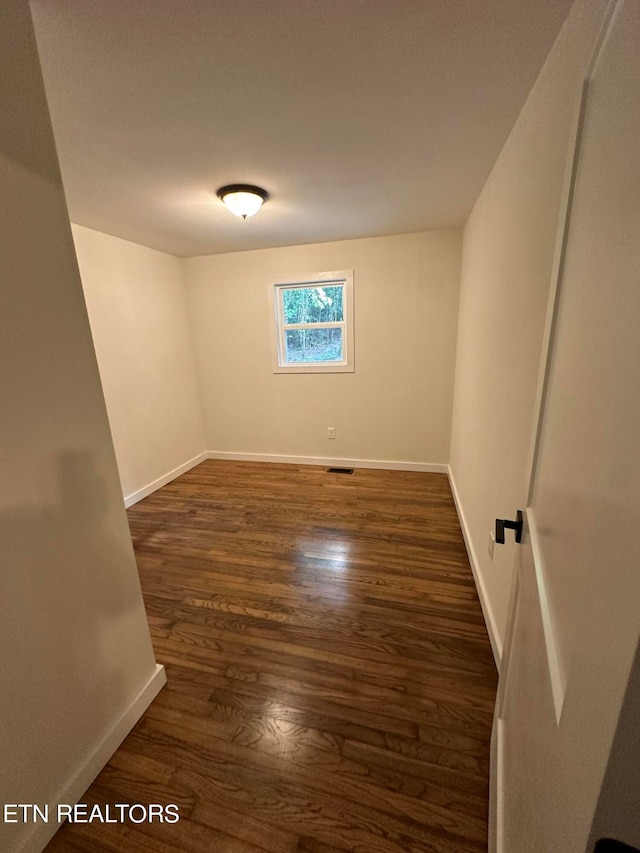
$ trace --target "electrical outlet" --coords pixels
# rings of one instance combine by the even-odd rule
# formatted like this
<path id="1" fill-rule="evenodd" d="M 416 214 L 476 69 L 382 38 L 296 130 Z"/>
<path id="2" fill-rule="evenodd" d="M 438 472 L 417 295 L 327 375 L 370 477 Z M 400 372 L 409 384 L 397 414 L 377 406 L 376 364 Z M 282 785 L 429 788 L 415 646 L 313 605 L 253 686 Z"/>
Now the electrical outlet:
<path id="1" fill-rule="evenodd" d="M 493 560 L 494 554 L 495 538 L 493 532 L 490 532 L 489 537 L 488 548 L 488 552 L 491 560 Z"/>
<path id="2" fill-rule="evenodd" d="M 328 427 L 328 439 L 335 439 L 336 437 L 336 432 L 335 427 Z"/>

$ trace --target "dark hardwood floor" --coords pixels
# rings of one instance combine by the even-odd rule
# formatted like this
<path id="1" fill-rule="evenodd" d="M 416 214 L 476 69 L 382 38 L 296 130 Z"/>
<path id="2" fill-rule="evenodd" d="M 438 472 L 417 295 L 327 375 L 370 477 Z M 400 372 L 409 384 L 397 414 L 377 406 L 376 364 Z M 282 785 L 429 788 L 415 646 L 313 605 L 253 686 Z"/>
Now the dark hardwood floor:
<path id="1" fill-rule="evenodd" d="M 208 460 L 127 511 L 157 658 L 166 667 L 168 683 L 83 798 L 86 803 L 178 803 L 181 817 L 178 823 L 63 825 L 47 851 L 183 851 L 233 853 L 303 851 L 432 851 L 438 853 L 486 850 L 489 742 L 496 683 L 496 671 L 446 475 L 356 469 L 352 475 L 331 474 L 313 467 Z"/>

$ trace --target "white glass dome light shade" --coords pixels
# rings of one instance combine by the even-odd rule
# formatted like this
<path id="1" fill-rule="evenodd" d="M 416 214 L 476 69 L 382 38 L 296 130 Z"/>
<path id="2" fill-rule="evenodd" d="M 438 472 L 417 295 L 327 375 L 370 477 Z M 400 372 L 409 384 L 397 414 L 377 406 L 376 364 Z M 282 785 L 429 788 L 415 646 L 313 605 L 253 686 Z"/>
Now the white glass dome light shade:
<path id="1" fill-rule="evenodd" d="M 217 195 L 234 215 L 245 219 L 256 214 L 260 209 L 268 197 L 266 191 L 260 188 L 249 185 L 236 184 L 223 187 L 217 191 Z"/>
<path id="2" fill-rule="evenodd" d="M 245 218 L 255 215 L 260 209 L 263 203 L 262 198 L 252 193 L 246 192 L 227 193 L 222 200 L 232 213 L 240 217 Z"/>

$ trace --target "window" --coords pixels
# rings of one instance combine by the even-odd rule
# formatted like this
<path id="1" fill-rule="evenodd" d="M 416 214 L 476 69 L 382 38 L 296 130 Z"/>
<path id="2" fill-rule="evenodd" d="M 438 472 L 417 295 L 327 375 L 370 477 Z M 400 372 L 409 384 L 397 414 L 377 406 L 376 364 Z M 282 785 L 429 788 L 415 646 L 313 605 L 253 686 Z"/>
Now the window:
<path id="1" fill-rule="evenodd" d="M 283 276 L 269 282 L 273 307 L 273 337 L 274 373 L 354 372 L 353 345 L 353 271 L 334 271 L 293 276 Z"/>

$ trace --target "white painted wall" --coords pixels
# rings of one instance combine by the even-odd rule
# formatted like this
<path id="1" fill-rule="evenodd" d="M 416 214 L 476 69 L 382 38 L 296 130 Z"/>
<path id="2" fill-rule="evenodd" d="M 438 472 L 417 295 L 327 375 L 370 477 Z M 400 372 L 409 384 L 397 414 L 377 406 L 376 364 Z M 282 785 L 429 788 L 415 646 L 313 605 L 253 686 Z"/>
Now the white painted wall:
<path id="1" fill-rule="evenodd" d="M 455 349 L 461 233 L 450 230 L 200 257 L 183 260 L 209 451 L 431 463 L 447 463 L 448 455 Z M 332 270 L 354 269 L 355 337 L 355 372 L 338 374 L 273 374 L 272 367 L 267 277 L 280 274 Z M 328 426 L 336 427 L 336 440 L 327 440 Z"/>
<path id="2" fill-rule="evenodd" d="M 74 224 L 72 230 L 107 407 L 124 496 L 129 497 L 205 451 L 204 429 L 197 386 L 191 334 L 187 315 L 186 296 L 180 261 L 175 257 Z"/>
<path id="3" fill-rule="evenodd" d="M 487 544 L 496 516 L 511 518 L 526 500 L 527 469 L 544 325 L 566 155 L 579 90 L 606 5 L 606 0 L 577 0 L 464 229 L 456 369 L 450 464 L 485 601 L 486 613 L 499 655 L 502 648 L 516 545 L 496 546 L 493 563 L 488 557 Z"/>
<path id="4" fill-rule="evenodd" d="M 0 421 L 0 525 L 2 593 L 0 597 L 0 727 L 2 744 L 0 796 L 1 803 L 54 803 L 79 797 L 133 722 L 132 709 L 139 714 L 160 682 L 154 658 L 124 509 L 111 437 L 71 235 L 28 6 L 24 0 L 5 0 L 0 7 L 0 170 L 0 398 L 3 412 Z M 41 850 L 56 824 L 1 824 L 1 850 Z"/>

